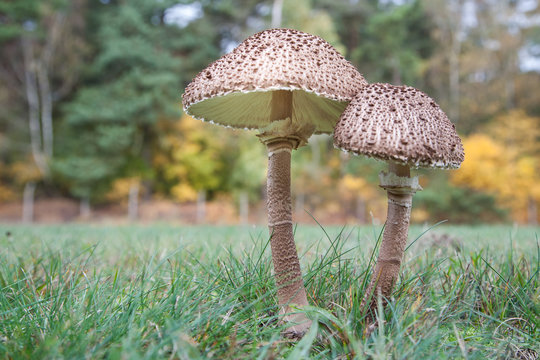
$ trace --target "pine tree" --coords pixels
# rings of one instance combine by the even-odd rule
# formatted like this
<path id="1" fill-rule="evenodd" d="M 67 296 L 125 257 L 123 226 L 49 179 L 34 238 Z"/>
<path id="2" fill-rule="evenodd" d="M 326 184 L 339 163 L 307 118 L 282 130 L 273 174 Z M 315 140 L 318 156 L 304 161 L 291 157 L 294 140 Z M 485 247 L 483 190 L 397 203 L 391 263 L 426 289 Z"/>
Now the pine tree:
<path id="1" fill-rule="evenodd" d="M 115 177 L 139 176 L 146 180 L 151 179 L 151 145 L 155 132 L 153 127 L 160 118 L 177 119 L 180 115 L 179 90 L 181 86 L 180 69 L 181 62 L 173 53 L 174 49 L 167 43 L 175 34 L 177 27 L 164 25 L 163 18 L 168 2 L 134 1 L 103 5 L 95 23 L 98 28 L 92 40 L 97 44 L 97 55 L 93 60 L 86 83 L 91 85 L 80 88 L 73 100 L 64 107 L 65 121 L 62 131 L 63 135 L 62 155 L 55 163 L 55 170 L 65 181 L 73 195 L 80 197 L 100 197 Z"/>

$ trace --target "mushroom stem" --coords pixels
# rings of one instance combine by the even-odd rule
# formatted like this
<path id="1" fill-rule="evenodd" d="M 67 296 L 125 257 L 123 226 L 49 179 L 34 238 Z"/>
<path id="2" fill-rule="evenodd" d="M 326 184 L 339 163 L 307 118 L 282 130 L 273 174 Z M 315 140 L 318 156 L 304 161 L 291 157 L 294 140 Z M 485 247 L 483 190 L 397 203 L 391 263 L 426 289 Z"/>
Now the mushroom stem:
<path id="1" fill-rule="evenodd" d="M 291 154 L 294 145 L 292 140 L 282 139 L 267 143 L 268 155 L 267 204 L 268 210 L 268 224 L 271 237 L 271 249 L 277 288 L 277 295 L 281 314 L 286 316 L 284 320 L 297 323 L 287 330 L 294 336 L 300 336 L 307 331 L 311 323 L 303 313 L 289 314 L 294 311 L 290 306 L 302 307 L 308 305 L 298 256 L 294 240 L 293 231 L 290 182 Z"/>
<path id="2" fill-rule="evenodd" d="M 378 296 L 382 296 L 383 306 L 387 304 L 387 299 L 391 296 L 392 290 L 398 277 L 401 263 L 406 245 L 412 204 L 412 197 L 415 192 L 420 189 L 417 183 L 417 178 L 410 178 L 410 168 L 407 166 L 391 163 L 389 163 L 389 174 L 381 173 L 381 186 L 387 190 L 388 202 L 387 218 L 377 262 L 369 285 L 361 306 L 362 309 L 367 305 L 370 310 L 375 310 L 377 306 L 377 300 Z"/>
<path id="3" fill-rule="evenodd" d="M 296 308 L 308 305 L 307 299 L 293 233 L 291 193 L 291 151 L 298 147 L 302 140 L 290 127 L 290 123 L 292 116 L 292 91 L 272 91 L 270 118 L 271 124 L 259 136 L 268 149 L 267 199 L 268 224 L 271 237 L 270 241 L 277 288 L 278 303 L 283 320 L 294 324 L 287 329 L 286 334 L 292 337 L 301 337 L 309 328 L 312 322 L 302 313 L 294 313 L 293 304 Z"/>

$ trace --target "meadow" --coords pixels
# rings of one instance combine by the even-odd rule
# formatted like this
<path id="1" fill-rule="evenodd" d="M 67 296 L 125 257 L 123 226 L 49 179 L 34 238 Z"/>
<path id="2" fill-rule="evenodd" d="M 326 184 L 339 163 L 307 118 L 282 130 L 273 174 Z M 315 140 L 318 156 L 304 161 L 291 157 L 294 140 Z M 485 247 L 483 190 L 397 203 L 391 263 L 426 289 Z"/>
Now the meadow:
<path id="1" fill-rule="evenodd" d="M 311 307 L 304 310 L 315 321 L 312 329 L 299 341 L 287 340 L 280 335 L 284 327 L 278 320 L 267 229 L 261 226 L 253 227 L 146 225 L 4 225 L 0 229 L 0 359 L 100 358 L 117 359 L 304 359 L 535 359 L 540 349 L 539 227 L 501 225 L 487 226 L 412 226 L 400 277 L 389 305 L 383 312 L 379 308 L 378 327 L 371 333 L 365 333 L 365 313 L 360 305 L 382 228 L 378 225 L 336 227 L 299 225 L 296 229 L 296 239 Z"/>

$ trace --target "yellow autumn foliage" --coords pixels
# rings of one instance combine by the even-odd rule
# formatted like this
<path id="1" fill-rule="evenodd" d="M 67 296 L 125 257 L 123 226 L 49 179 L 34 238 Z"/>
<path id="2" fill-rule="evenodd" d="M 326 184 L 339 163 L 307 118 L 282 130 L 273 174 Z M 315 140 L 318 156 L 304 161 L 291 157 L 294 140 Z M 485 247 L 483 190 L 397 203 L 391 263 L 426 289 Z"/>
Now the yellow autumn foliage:
<path id="1" fill-rule="evenodd" d="M 463 142 L 466 157 L 459 170 L 452 173 L 452 180 L 454 184 L 484 190 L 491 192 L 499 190 L 504 186 L 508 176 L 508 169 L 507 165 L 510 159 L 503 146 L 495 142 L 491 137 L 481 134 L 475 134 L 465 139 Z"/>
<path id="2" fill-rule="evenodd" d="M 357 196 L 360 195 L 366 198 L 369 198 L 373 196 L 373 185 L 369 184 L 365 179 L 348 174 L 347 174 L 341 178 L 338 186 L 341 193 L 345 196 L 349 196 L 353 195 Z"/>
<path id="3" fill-rule="evenodd" d="M 195 201 L 197 198 L 197 191 L 192 187 L 185 183 L 181 183 L 176 185 L 171 189 L 171 193 L 175 200 L 179 201 L 180 202 L 186 202 Z"/>
<path id="4" fill-rule="evenodd" d="M 15 193 L 7 186 L 6 186 L 0 182 L 0 199 L 0 203 L 12 200 L 15 198 Z M 6 168 L 0 161 L 0 181 L 4 175 L 6 175 Z"/>
<path id="5" fill-rule="evenodd" d="M 540 155 L 540 118 L 529 116 L 522 110 L 514 110 L 506 114 L 497 117 L 494 122 L 487 127 L 486 132 L 494 139 L 499 142 L 510 152 L 516 157 Z"/>
<path id="6" fill-rule="evenodd" d="M 522 222 L 527 221 L 529 209 L 531 205 L 538 207 L 540 202 L 540 119 L 528 116 L 523 111 L 514 111 L 498 118 L 486 128 L 484 134 L 473 134 L 464 140 L 465 160 L 458 171 L 453 172 L 451 180 L 455 185 L 464 186 L 494 194 L 499 204 L 504 207 L 510 209 L 514 220 Z"/>
<path id="7" fill-rule="evenodd" d="M 20 184 L 24 184 L 28 182 L 35 182 L 39 181 L 42 177 L 42 175 L 38 168 L 35 166 L 33 161 L 30 160 L 26 161 L 20 161 L 13 163 L 10 167 L 9 172 L 12 177 Z"/>
<path id="8" fill-rule="evenodd" d="M 159 150 L 155 152 L 153 159 L 153 166 L 169 185 L 168 192 L 173 199 L 180 202 L 197 200 L 197 194 L 199 190 L 211 190 L 218 185 L 219 180 L 215 173 L 220 165 L 218 160 L 220 139 L 212 135 L 213 128 L 185 114 L 177 121 L 163 121 L 158 123 L 158 131 L 162 133 L 158 146 Z"/>
<path id="9" fill-rule="evenodd" d="M 421 208 L 413 207 L 411 213 L 411 222 L 416 223 L 422 223 L 428 221 L 430 217 L 430 213 L 425 209 Z"/>
<path id="10" fill-rule="evenodd" d="M 337 188 L 341 206 L 347 206 L 350 210 L 354 208 L 353 212 L 358 212 L 359 206 L 363 207 L 365 212 L 363 221 L 369 221 L 370 213 L 377 218 L 382 219 L 384 218 L 386 207 L 386 199 L 385 192 L 377 186 L 367 181 L 363 178 L 349 174 L 346 174 L 337 181 Z"/>
<path id="11" fill-rule="evenodd" d="M 128 177 L 126 178 L 122 178 L 116 179 L 113 183 L 110 191 L 105 196 L 108 201 L 114 202 L 118 202 L 122 203 L 127 201 L 131 187 L 136 184 L 140 186 L 140 177 Z"/>
<path id="12" fill-rule="evenodd" d="M 9 165 L 1 164 L 0 162 L 0 182 L 2 177 L 8 181 L 8 185 L 0 183 L 0 202 L 15 200 L 18 195 L 15 189 L 24 187 L 25 184 L 31 182 L 37 182 L 41 180 L 43 176 L 39 169 L 35 165 L 31 157 L 27 157 L 26 159 L 15 162 Z"/>
<path id="13" fill-rule="evenodd" d="M 9 188 L 1 184 L 0 185 L 0 203 L 10 201 L 15 199 L 15 193 Z"/>

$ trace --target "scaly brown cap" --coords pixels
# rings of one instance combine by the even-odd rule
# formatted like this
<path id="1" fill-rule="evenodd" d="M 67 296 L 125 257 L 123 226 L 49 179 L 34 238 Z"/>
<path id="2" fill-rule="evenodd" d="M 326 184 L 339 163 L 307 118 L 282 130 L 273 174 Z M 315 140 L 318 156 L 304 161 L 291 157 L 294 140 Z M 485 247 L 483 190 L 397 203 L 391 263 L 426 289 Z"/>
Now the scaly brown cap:
<path id="1" fill-rule="evenodd" d="M 433 99 L 417 89 L 407 86 L 395 86 L 387 84 L 371 84 L 362 88 L 343 113 L 335 129 L 334 136 L 334 143 L 337 148 L 350 152 L 415 167 L 458 168 L 464 159 L 464 152 L 461 140 L 457 134 L 454 126 Z"/>
<path id="2" fill-rule="evenodd" d="M 186 112 L 195 118 L 233 127 L 255 129 L 263 128 L 270 124 L 270 114 L 271 94 L 273 90 L 286 90 L 293 91 L 292 124 L 301 127 L 306 123 L 313 124 L 315 133 L 330 133 L 346 105 L 367 82 L 351 63 L 338 53 L 336 49 L 319 37 L 291 29 L 271 29 L 256 34 L 248 38 L 232 51 L 211 64 L 196 76 L 183 93 L 183 105 Z"/>

